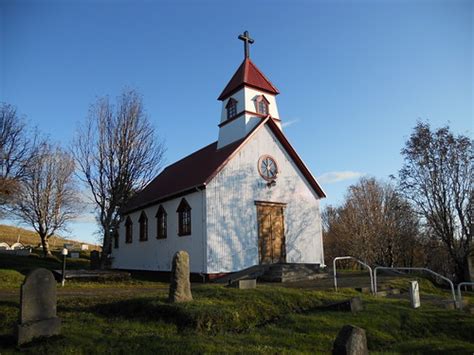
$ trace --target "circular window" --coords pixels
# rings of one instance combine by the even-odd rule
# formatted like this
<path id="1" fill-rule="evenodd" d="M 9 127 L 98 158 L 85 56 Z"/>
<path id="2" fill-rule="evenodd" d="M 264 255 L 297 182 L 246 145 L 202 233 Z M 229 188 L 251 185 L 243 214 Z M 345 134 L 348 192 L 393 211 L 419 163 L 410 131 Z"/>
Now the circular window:
<path id="1" fill-rule="evenodd" d="M 278 167 L 275 160 L 270 156 L 269 155 L 265 155 L 261 157 L 260 158 L 258 162 L 258 169 L 259 173 L 262 177 L 263 178 L 270 181 L 276 179 L 278 172 Z"/>

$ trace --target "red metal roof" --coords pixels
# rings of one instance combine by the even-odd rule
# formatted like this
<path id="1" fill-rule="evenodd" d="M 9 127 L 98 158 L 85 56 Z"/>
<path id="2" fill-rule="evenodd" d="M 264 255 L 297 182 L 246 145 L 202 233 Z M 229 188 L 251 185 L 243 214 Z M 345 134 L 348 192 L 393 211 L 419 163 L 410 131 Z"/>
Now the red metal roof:
<path id="1" fill-rule="evenodd" d="M 312 188 L 320 198 L 327 197 L 315 179 L 282 132 L 271 117 L 267 115 L 246 137 L 223 147 L 217 150 L 217 141 L 199 150 L 171 165 L 166 168 L 139 193 L 132 199 L 122 211 L 122 213 L 129 213 L 138 209 L 192 192 L 205 187 L 222 169 L 227 163 L 251 138 L 260 128 L 267 124 L 298 167 Z"/>
<path id="2" fill-rule="evenodd" d="M 276 95 L 280 92 L 278 90 L 265 76 L 255 65 L 249 58 L 246 58 L 239 67 L 227 85 L 219 96 L 218 100 L 224 100 L 245 85 Z"/>
<path id="3" fill-rule="evenodd" d="M 190 192 L 190 190 L 197 189 L 203 186 L 211 175 L 225 162 L 235 149 L 242 143 L 243 138 L 222 148 L 217 151 L 217 141 L 197 151 L 167 167 L 139 193 L 133 198 L 129 202 L 123 210 L 123 213 L 132 211 L 160 201 L 182 193 Z"/>

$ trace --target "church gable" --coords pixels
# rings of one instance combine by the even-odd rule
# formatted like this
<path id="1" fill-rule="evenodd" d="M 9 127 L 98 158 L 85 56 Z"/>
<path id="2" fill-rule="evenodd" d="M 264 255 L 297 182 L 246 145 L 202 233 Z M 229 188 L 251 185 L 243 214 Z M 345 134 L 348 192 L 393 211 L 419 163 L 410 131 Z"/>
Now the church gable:
<path id="1" fill-rule="evenodd" d="M 208 273 L 220 271 L 232 272 L 259 263 L 258 228 L 257 203 L 267 203 L 285 206 L 285 226 L 286 232 L 287 262 L 323 262 L 322 249 L 322 242 L 319 237 L 321 232 L 319 205 L 320 196 L 310 183 L 287 149 L 274 132 L 270 125 L 262 124 L 209 183 L 206 188 L 207 211 Z M 259 168 L 263 157 L 271 157 L 277 167 L 277 176 L 273 179 L 267 179 L 263 177 Z"/>

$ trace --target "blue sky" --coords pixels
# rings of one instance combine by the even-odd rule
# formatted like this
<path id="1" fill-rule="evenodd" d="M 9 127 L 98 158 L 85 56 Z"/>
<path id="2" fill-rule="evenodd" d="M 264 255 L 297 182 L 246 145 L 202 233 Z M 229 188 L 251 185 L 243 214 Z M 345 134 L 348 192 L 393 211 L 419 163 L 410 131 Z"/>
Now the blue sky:
<path id="1" fill-rule="evenodd" d="M 166 161 L 170 163 L 217 139 L 220 104 L 216 99 L 242 60 L 244 51 L 237 35 L 248 29 L 255 42 L 251 49 L 251 59 L 282 92 L 277 98 L 285 133 L 314 175 L 318 177 L 328 196 L 323 205 L 340 203 L 348 186 L 362 174 L 384 179 L 401 168 L 400 150 L 418 119 L 428 120 L 436 128 L 449 122 L 455 132 L 473 135 L 473 1 L 450 0 L 380 1 L 241 1 L 237 2 L 209 1 L 48 1 L 2 0 L 0 4 L 0 100 L 16 105 L 19 112 L 53 139 L 68 146 L 78 122 L 86 117 L 89 106 L 100 96 L 116 97 L 124 87 L 134 88 L 142 93 L 147 113 L 167 146 Z M 71 235 L 80 240 L 94 241 L 95 226 L 87 215 L 70 225 Z"/>

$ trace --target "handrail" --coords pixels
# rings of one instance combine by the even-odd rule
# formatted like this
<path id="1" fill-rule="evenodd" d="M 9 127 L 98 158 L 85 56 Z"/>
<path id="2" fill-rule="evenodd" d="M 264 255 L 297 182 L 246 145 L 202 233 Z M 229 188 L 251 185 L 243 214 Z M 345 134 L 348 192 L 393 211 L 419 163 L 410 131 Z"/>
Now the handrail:
<path id="1" fill-rule="evenodd" d="M 372 269 L 369 265 L 354 257 L 350 256 L 341 256 L 343 257 L 338 257 L 334 258 L 333 263 L 334 282 L 334 286 L 336 293 L 337 291 L 337 280 L 336 261 L 339 260 L 344 260 L 349 259 L 353 260 L 366 267 L 369 271 L 371 284 L 370 283 L 371 291 L 373 294 L 374 292 L 374 284 L 373 273 Z"/>
<path id="2" fill-rule="evenodd" d="M 462 282 L 457 285 L 458 301 L 459 309 L 462 310 L 463 308 L 462 298 L 461 289 L 462 286 L 470 285 L 474 285 L 474 282 Z"/>
<path id="3" fill-rule="evenodd" d="M 413 267 L 385 267 L 379 266 L 374 269 L 374 281 L 375 295 L 377 295 L 377 270 L 407 270 L 424 271 L 432 274 L 446 281 L 450 284 L 454 303 L 454 306 L 457 307 L 456 297 L 453 283 L 450 279 L 431 270 L 427 268 Z"/>

